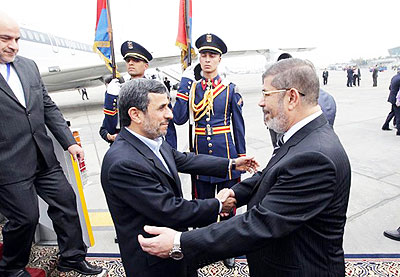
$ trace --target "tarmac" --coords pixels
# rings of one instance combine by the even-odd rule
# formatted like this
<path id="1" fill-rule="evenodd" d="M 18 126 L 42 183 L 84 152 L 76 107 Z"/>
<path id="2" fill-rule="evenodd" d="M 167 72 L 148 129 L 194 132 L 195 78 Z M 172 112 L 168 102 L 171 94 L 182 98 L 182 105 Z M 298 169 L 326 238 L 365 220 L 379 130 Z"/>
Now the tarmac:
<path id="1" fill-rule="evenodd" d="M 321 87 L 334 96 L 337 106 L 337 112 L 334 128 L 348 154 L 352 169 L 352 178 L 351 191 L 344 237 L 344 246 L 345 254 L 396 254 L 400 252 L 400 243 L 384 237 L 383 231 L 389 229 L 397 229 L 400 225 L 400 136 L 396 136 L 396 131 L 382 131 L 381 127 L 391 107 L 387 100 L 390 80 L 396 73 L 391 70 L 379 73 L 377 88 L 372 86 L 372 74 L 365 69 L 361 73 L 361 87 L 346 87 L 346 71 L 329 71 L 328 85 Z M 105 87 L 87 88 L 89 100 L 83 100 L 77 91 L 60 92 L 51 94 L 52 99 L 56 102 L 67 120 L 71 122 L 72 129 L 79 131 L 85 154 L 87 177 L 84 192 L 95 239 L 95 245 L 89 249 L 89 253 L 119 253 L 118 245 L 114 242 L 115 232 L 100 182 L 100 170 L 103 157 L 109 146 L 100 136 L 98 132 L 103 119 L 102 107 L 104 98 Z M 247 155 L 255 157 L 263 168 L 267 163 L 272 153 L 272 148 L 269 133 L 263 123 L 261 107 L 256 106 L 261 96 L 261 73 L 257 74 L 229 75 L 228 79 L 237 84 L 244 101 L 243 111 L 246 129 Z M 177 126 L 178 138 L 178 149 L 184 152 L 187 148 L 187 125 Z M 185 198 L 190 198 L 190 181 L 187 175 L 181 175 Z M 319 75 L 322 84 L 322 70 Z M 250 176 L 245 174 L 242 179 Z"/>

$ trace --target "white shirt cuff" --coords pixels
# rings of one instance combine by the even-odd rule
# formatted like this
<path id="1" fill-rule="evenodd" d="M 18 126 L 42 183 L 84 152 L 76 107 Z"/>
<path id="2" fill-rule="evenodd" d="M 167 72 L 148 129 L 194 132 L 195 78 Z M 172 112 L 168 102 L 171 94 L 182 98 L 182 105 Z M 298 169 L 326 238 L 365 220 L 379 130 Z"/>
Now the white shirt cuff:
<path id="1" fill-rule="evenodd" d="M 174 237 L 174 243 L 172 244 L 176 245 L 180 245 L 178 246 L 181 247 L 181 243 L 180 240 L 182 233 L 183 232 L 177 232 Z"/>

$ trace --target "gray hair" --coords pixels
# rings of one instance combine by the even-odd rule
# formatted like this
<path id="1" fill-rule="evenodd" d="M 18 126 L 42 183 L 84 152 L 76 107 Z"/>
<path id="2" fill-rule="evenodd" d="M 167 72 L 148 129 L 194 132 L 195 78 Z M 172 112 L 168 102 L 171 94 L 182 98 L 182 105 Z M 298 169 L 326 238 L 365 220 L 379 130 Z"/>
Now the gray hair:
<path id="1" fill-rule="evenodd" d="M 120 91 L 118 104 L 119 108 L 119 114 L 122 126 L 129 126 L 131 122 L 131 119 L 128 113 L 128 110 L 133 107 L 146 113 L 149 103 L 149 99 L 148 94 L 151 93 L 167 94 L 169 98 L 169 93 L 166 88 L 165 85 L 160 82 L 155 80 L 151 80 L 143 78 L 138 78 L 127 82 L 123 85 Z"/>
<path id="2" fill-rule="evenodd" d="M 288 59 L 284 59 L 274 64 L 266 70 L 262 77 L 264 83 L 265 78 L 271 76 L 273 77 L 271 85 L 277 89 L 286 89 L 295 88 L 304 95 L 304 102 L 305 102 L 311 105 L 315 105 L 318 104 L 319 90 L 319 80 L 314 67 L 310 61 L 293 58 Z"/>

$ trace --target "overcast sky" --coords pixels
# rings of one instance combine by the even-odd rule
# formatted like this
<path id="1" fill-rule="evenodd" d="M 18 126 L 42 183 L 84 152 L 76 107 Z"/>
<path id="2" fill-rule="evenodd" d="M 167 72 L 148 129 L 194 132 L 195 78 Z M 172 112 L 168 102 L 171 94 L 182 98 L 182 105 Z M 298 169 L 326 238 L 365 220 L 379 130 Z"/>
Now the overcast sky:
<path id="1" fill-rule="evenodd" d="M 399 46 L 400 0 L 383 0 L 379 1 L 361 0 L 278 0 L 274 1 L 260 0 L 193 0 L 193 36 L 194 40 L 203 33 L 210 32 L 215 33 L 223 39 L 230 50 L 289 47 L 317 47 L 309 57 L 317 65 L 324 66 L 330 63 L 345 62 L 352 58 L 368 58 L 388 55 L 387 49 Z M 157 56 L 179 54 L 179 50 L 175 45 L 178 21 L 179 0 L 110 0 L 112 20 L 117 52 L 121 43 L 126 40 L 134 40 L 143 45 Z M 20 24 L 63 37 L 92 44 L 94 37 L 96 10 L 96 0 L 42 0 L 38 1 L 26 0 L 16 0 L 12 1 L 0 0 L 0 8 L 15 18 Z"/>

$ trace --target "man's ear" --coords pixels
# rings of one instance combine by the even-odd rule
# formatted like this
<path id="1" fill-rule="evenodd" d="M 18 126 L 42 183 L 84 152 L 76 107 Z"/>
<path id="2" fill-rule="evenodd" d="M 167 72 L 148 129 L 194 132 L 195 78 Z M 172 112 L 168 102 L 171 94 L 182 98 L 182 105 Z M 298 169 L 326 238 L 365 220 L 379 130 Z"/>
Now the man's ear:
<path id="1" fill-rule="evenodd" d="M 287 91 L 288 101 L 288 109 L 290 110 L 294 110 L 299 104 L 301 95 L 300 97 L 300 94 L 295 89 L 291 89 Z"/>
<path id="2" fill-rule="evenodd" d="M 142 121 L 142 114 L 144 113 L 135 107 L 131 107 L 128 111 L 128 114 L 132 122 L 137 123 L 135 124 L 140 124 Z"/>
<path id="3" fill-rule="evenodd" d="M 145 65 L 145 70 L 147 70 L 149 66 L 149 64 L 147 62 Z"/>

